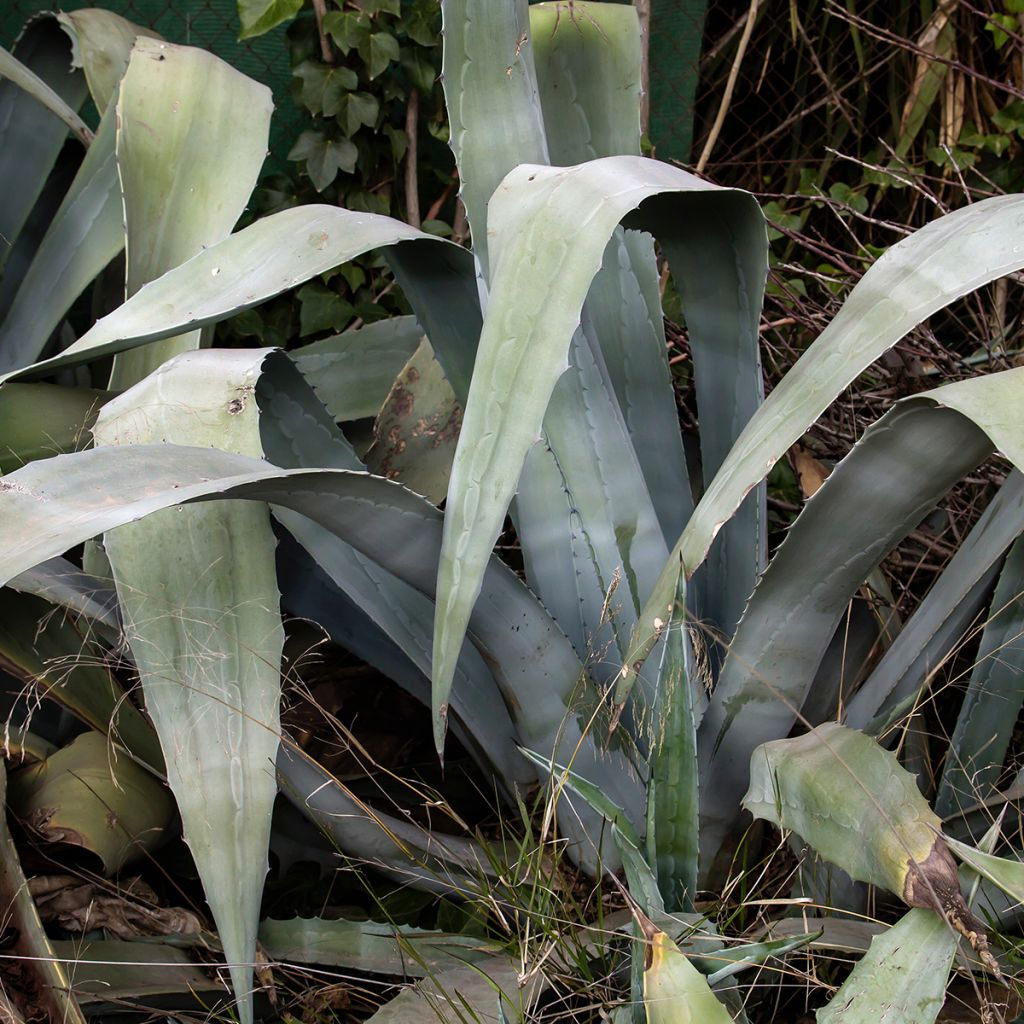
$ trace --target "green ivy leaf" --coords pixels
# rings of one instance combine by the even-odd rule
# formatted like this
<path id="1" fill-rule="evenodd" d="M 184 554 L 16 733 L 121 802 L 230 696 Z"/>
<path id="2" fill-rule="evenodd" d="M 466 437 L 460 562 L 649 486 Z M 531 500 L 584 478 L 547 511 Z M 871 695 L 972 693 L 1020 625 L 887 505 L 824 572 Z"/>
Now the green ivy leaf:
<path id="1" fill-rule="evenodd" d="M 354 314 L 353 306 L 343 299 L 334 291 L 321 283 L 314 281 L 303 286 L 297 293 L 301 305 L 300 316 L 300 333 L 302 337 L 328 330 L 339 332 L 349 323 Z"/>
<path id="2" fill-rule="evenodd" d="M 405 131 L 390 124 L 385 124 L 383 128 L 383 133 L 390 139 L 393 159 L 397 163 L 401 161 L 408 149 L 408 136 Z"/>
<path id="3" fill-rule="evenodd" d="M 363 9 L 369 14 L 374 15 L 382 12 L 400 16 L 401 12 L 401 0 L 363 0 Z"/>
<path id="4" fill-rule="evenodd" d="M 423 47 L 435 47 L 439 40 L 439 30 L 436 17 L 438 5 L 434 4 L 432 8 L 421 5 L 414 10 L 411 15 L 407 15 L 402 24 L 402 29 L 408 37 Z"/>
<path id="5" fill-rule="evenodd" d="M 417 48 L 406 47 L 401 50 L 401 65 L 405 71 L 412 85 L 425 94 L 429 94 L 433 87 L 437 74 L 434 64 L 423 51 Z"/>
<path id="6" fill-rule="evenodd" d="M 358 92 L 351 92 L 341 97 L 336 110 L 332 112 L 336 116 L 340 126 L 347 136 L 351 136 L 363 125 L 370 127 L 375 126 L 379 112 L 379 104 L 376 98 L 368 93 Z"/>
<path id="7" fill-rule="evenodd" d="M 340 101 L 340 97 L 358 86 L 358 77 L 353 70 L 343 67 L 329 67 L 315 60 L 306 60 L 297 65 L 293 70 L 293 75 L 300 83 L 298 100 L 312 113 L 332 116 Z"/>
<path id="8" fill-rule="evenodd" d="M 261 35 L 283 22 L 293 19 L 303 5 L 303 0 L 237 0 L 237 7 L 241 28 L 239 38 L 243 40 Z"/>
<path id="9" fill-rule="evenodd" d="M 294 146 L 288 155 L 288 159 L 296 161 L 305 161 L 307 173 L 316 189 L 321 192 L 332 183 L 340 170 L 350 174 L 354 172 L 358 156 L 358 149 L 348 138 L 328 139 L 320 133 L 311 130 L 302 133 Z"/>
<path id="10" fill-rule="evenodd" d="M 368 36 L 358 48 L 358 52 L 366 64 L 369 79 L 373 80 L 387 68 L 391 62 L 399 59 L 399 46 L 395 37 L 385 32 L 374 32 Z"/>
<path id="11" fill-rule="evenodd" d="M 990 19 L 985 26 L 985 30 L 993 34 L 993 41 L 997 50 L 1001 49 L 1009 39 L 1009 33 L 1014 32 L 1016 28 L 1016 18 L 1009 14 L 995 14 L 990 16 Z"/>
<path id="12" fill-rule="evenodd" d="M 350 262 L 340 267 L 338 272 L 346 282 L 350 290 L 354 292 L 360 288 L 367 281 L 367 275 L 360 265 L 354 262 Z"/>
<path id="13" fill-rule="evenodd" d="M 329 12 L 323 19 L 323 28 L 331 37 L 343 54 L 347 56 L 352 49 L 361 45 L 366 39 L 370 32 L 370 20 L 363 11 L 356 12 Z"/>

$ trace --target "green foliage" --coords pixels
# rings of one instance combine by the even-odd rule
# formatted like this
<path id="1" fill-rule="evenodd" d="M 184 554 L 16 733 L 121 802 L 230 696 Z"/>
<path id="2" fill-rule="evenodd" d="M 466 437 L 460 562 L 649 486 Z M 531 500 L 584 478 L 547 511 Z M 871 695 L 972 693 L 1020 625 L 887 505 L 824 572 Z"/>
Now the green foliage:
<path id="1" fill-rule="evenodd" d="M 373 0 L 364 4 L 330 4 L 319 25 L 309 4 L 253 5 L 242 0 L 238 6 L 245 36 L 256 35 L 287 19 L 294 98 L 309 120 L 288 154 L 301 179 L 285 183 L 270 207 L 315 200 L 404 219 L 418 227 L 421 214 L 437 207 L 427 226 L 434 234 L 450 235 L 455 208 L 450 155 L 440 143 L 447 135 L 440 82 L 439 6 L 431 0 Z M 381 261 L 370 255 L 359 258 L 342 273 L 331 272 L 313 292 L 306 288 L 298 295 L 301 310 L 300 335 L 306 337 L 408 311 L 408 306 Z M 272 326 L 255 318 L 231 325 L 232 334 L 277 337 Z M 293 303 L 278 303 L 276 317 L 288 319 Z M 409 113 L 417 137 L 410 152 Z M 406 163 L 409 158 L 417 163 L 410 179 Z M 411 180 L 416 195 L 406 195 Z M 256 13 L 262 20 L 248 28 Z"/>

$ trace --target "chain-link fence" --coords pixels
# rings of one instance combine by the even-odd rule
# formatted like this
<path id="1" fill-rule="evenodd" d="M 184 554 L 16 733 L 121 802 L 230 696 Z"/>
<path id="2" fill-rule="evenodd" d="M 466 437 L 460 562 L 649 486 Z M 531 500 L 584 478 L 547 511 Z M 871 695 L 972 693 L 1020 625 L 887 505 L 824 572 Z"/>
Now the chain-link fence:
<path id="1" fill-rule="evenodd" d="M 892 137 L 900 128 L 900 104 L 907 95 L 921 54 L 913 52 L 922 40 L 928 46 L 929 5 L 888 5 L 879 0 L 861 0 L 856 6 L 827 0 L 650 0 L 650 137 L 660 158 L 695 164 L 707 147 L 707 169 L 718 179 L 764 192 L 795 185 L 785 174 L 811 151 Z M 283 26 L 257 39 L 239 42 L 236 0 L 99 0 L 99 4 L 161 33 L 167 40 L 205 47 L 272 89 L 277 109 L 271 135 L 272 166 L 280 167 L 299 129 L 301 116 L 291 99 L 289 62 Z M 954 44 L 992 50 L 991 17 L 1001 9 L 997 0 L 935 5 L 936 11 L 956 9 L 962 22 Z M 58 6 L 57 0 L 6 0 L 0 4 L 0 44 L 9 47 L 27 18 L 40 10 Z M 949 46 L 942 24 L 931 20 L 932 40 Z M 69 10 L 98 0 L 72 0 L 62 5 Z M 952 51 L 948 59 L 962 60 L 968 55 Z"/>

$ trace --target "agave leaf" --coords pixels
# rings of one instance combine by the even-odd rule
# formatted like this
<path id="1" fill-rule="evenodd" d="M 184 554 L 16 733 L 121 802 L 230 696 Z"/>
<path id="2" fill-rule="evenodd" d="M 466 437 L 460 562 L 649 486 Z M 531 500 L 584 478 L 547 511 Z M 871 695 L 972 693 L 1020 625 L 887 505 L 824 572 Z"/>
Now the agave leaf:
<path id="1" fill-rule="evenodd" d="M 44 186 L 67 136 L 67 127 L 63 122 L 44 113 L 35 99 L 13 82 L 0 78 L 0 181 L 4 181 L 4 201 L 0 206 L 0 268 L 4 264 Z M 86 97 L 87 89 L 83 76 L 70 69 L 70 49 L 68 41 L 52 18 L 41 18 L 30 23 L 14 47 L 13 56 L 49 85 L 71 109 L 77 109 Z"/>
<path id="2" fill-rule="evenodd" d="M 621 634 L 623 646 L 633 624 L 644 593 L 653 585 L 667 550 L 642 471 L 609 381 L 601 350 L 593 333 L 585 328 L 574 335 L 569 354 L 569 369 L 557 383 L 544 417 L 545 437 L 559 475 L 554 494 L 532 495 L 538 482 L 520 473 L 519 490 L 528 502 L 550 501 L 554 509 L 536 530 L 528 530 L 529 520 L 519 526 L 530 582 L 555 619 L 570 626 L 579 619 L 579 630 L 572 635 L 580 657 L 590 656 L 591 672 L 600 683 L 612 680 L 621 665 L 625 650 L 614 650 L 613 637 Z M 584 567 L 576 580 L 553 576 L 547 553 L 558 530 L 566 531 L 567 522 L 560 509 L 562 494 L 567 494 L 580 524 L 581 538 L 571 538 L 574 559 L 592 559 L 593 568 Z M 578 593 L 587 577 L 595 574 L 599 583 L 580 599 Z M 619 580 L 614 600 L 606 600 L 615 579 Z M 548 453 L 543 441 L 538 446 L 541 458 Z M 547 484 L 547 471 L 540 480 Z"/>
<path id="3" fill-rule="evenodd" d="M 946 842 L 961 861 L 983 877 L 987 879 L 1019 903 L 1024 903 L 1024 862 L 999 857 L 946 836 Z"/>
<path id="4" fill-rule="evenodd" d="M 685 618 L 685 574 L 680 566 L 679 581 L 662 656 L 650 728 L 653 732 L 649 768 L 646 842 L 649 861 L 655 866 L 659 886 L 668 911 L 692 910 L 697 887 L 699 818 L 698 769 L 695 705 L 704 694 L 696 692 L 701 683 L 695 670 Z"/>
<path id="5" fill-rule="evenodd" d="M 822 936 L 823 932 L 821 930 L 814 932 L 805 932 L 792 937 L 739 945 L 725 948 L 711 955 L 707 955 L 699 959 L 694 958 L 695 965 L 708 976 L 708 984 L 713 987 L 728 978 L 752 966 L 759 966 L 772 957 L 780 958 L 789 952 L 809 946 Z"/>
<path id="6" fill-rule="evenodd" d="M 732 1016 L 715 996 L 705 978 L 664 932 L 657 931 L 650 940 L 649 963 L 644 973 L 644 1004 L 648 1024 L 732 1024 Z"/>
<path id="7" fill-rule="evenodd" d="M 693 508 L 673 391 L 667 362 L 657 267 L 650 237 L 616 228 L 587 299 L 588 312 L 599 337 L 604 359 L 667 544 L 674 542 Z M 575 20 L 578 31 L 557 31 L 562 11 L 556 3 L 530 6 L 531 41 L 551 163 L 567 166 L 603 156 L 640 155 L 641 55 L 639 20 L 631 6 L 589 3 L 586 15 Z"/>
<path id="8" fill-rule="evenodd" d="M 47 82 L 5 49 L 0 46 L 0 76 L 23 90 L 39 104 L 60 119 L 64 124 L 87 147 L 92 141 L 93 133 L 75 111 Z"/>
<path id="9" fill-rule="evenodd" d="M 962 896 L 954 862 L 940 832 L 941 823 L 921 794 L 912 775 L 900 766 L 895 757 L 864 734 L 830 722 L 800 737 L 762 744 L 751 757 L 751 784 L 743 805 L 755 816 L 797 833 L 822 855 L 857 880 L 875 884 L 898 894 L 908 905 L 936 912 L 944 927 L 951 925 L 970 938 L 989 963 L 983 927 L 971 914 Z"/>
<path id="10" fill-rule="evenodd" d="M 72 41 L 72 65 L 83 70 L 90 94 L 98 111 L 106 110 L 128 65 L 130 53 L 137 37 L 160 39 L 160 34 L 135 24 L 113 12 L 96 8 L 57 13 L 56 18 Z"/>
<path id="11" fill-rule="evenodd" d="M 375 416 L 383 405 L 398 375 L 415 352 L 423 337 L 423 331 L 413 315 L 381 320 L 358 329 L 312 343 L 290 352 L 290 356 L 335 420 L 340 422 Z"/>
<path id="12" fill-rule="evenodd" d="M 976 660 L 948 753 L 935 804 L 936 813 L 944 818 L 977 801 L 979 792 L 984 798 L 998 781 L 1024 695 L 1021 678 L 1024 667 L 1024 611 L 1024 540 L 1018 538 L 1004 562 L 992 601 L 989 620 L 985 626 Z"/>
<path id="13" fill-rule="evenodd" d="M 32 460 L 49 457 L 62 452 L 81 450 L 89 443 L 89 429 L 108 395 L 94 390 L 66 388 L 44 383 L 10 385 L 0 390 L 0 434 L 3 446 L 0 456 L 0 472 L 9 472 Z"/>
<path id="14" fill-rule="evenodd" d="M 367 468 L 372 472 L 398 481 L 438 505 L 445 498 L 462 412 L 428 341 L 424 339 L 394 381 L 393 386 L 378 414 L 374 427 L 374 440 L 365 457 Z"/>
<path id="15" fill-rule="evenodd" d="M 277 789 L 273 768 L 279 743 L 280 670 L 284 637 L 277 600 L 273 533 L 266 508 L 256 503 L 213 503 L 197 509 L 170 509 L 105 535 L 105 549 L 113 570 L 127 639 L 140 675 L 147 708 L 161 742 L 167 775 L 223 946 L 243 1024 L 252 1020 L 251 983 L 253 963 L 273 804 Z M 190 408 L 175 401 L 173 362 L 109 403 L 93 428 L 97 445 L 131 445 L 158 439 L 210 444 L 258 456 L 255 373 L 230 401 L 221 401 L 222 383 L 215 376 L 194 380 Z M 238 557 L 238 543 L 244 544 L 244 557 Z"/>
<path id="16" fill-rule="evenodd" d="M 604 656 L 615 635 L 602 619 L 605 596 L 615 578 L 621 576 L 621 629 L 629 630 L 641 599 L 636 587 L 646 587 L 656 574 L 665 551 L 636 456 L 612 394 L 594 332 L 589 330 L 574 336 L 569 370 L 554 391 L 543 426 L 551 454 L 542 445 L 517 476 L 527 513 L 518 523 L 529 581 L 553 616 L 564 624 L 580 657 L 594 654 L 593 668 L 599 680 L 615 676 L 623 651 Z M 490 5 L 453 0 L 444 6 L 447 40 L 445 66 L 462 68 L 446 85 L 446 97 L 453 126 L 452 144 L 460 170 L 463 198 L 474 234 L 475 252 L 486 283 L 488 275 L 489 198 L 503 176 L 525 159 L 547 162 L 547 151 L 529 33 L 527 3 Z M 568 538 L 562 507 L 567 492 L 580 538 Z M 559 563 L 580 561 L 579 573 L 564 575 L 552 571 Z M 495 104 L 500 104 L 504 133 L 495 139 L 493 128 Z M 514 40 L 514 57 L 503 53 Z"/>
<path id="17" fill-rule="evenodd" d="M 80 846 L 98 856 L 108 877 L 156 848 L 166 840 L 175 810 L 169 792 L 146 770 L 114 750 L 104 735 L 88 731 L 38 764 L 19 771 L 10 784 L 9 805 L 43 840 Z"/>
<path id="18" fill-rule="evenodd" d="M 81 1004 L 88 1007 L 106 1006 L 123 1008 L 125 1001 L 141 1001 L 166 996 L 192 996 L 185 1005 L 192 1010 L 210 1009 L 210 1001 L 223 994 L 223 986 L 191 959 L 186 951 L 169 944 L 139 941 L 76 938 L 72 940 L 58 940 L 53 943 L 54 955 L 73 976 L 74 993 Z"/>
<path id="19" fill-rule="evenodd" d="M 910 910 L 895 926 L 872 937 L 867 951 L 827 1006 L 818 1012 L 819 1021 L 840 1021 L 844 1024 L 874 1024 L 879 1021 L 895 1024 L 932 1024 L 945 1003 L 947 982 L 958 942 L 956 934 L 942 918 L 923 909 Z M 850 925 L 868 926 L 870 922 L 846 922 L 842 932 L 849 946 L 861 941 L 861 935 L 850 935 Z M 991 850 L 1000 832 L 997 825 L 986 834 L 981 845 Z M 966 886 L 973 877 L 975 884 L 971 890 L 972 903 L 977 890 L 977 876 L 962 868 L 961 880 Z"/>
<path id="20" fill-rule="evenodd" d="M 868 951 L 827 1005 L 817 1013 L 818 1024 L 931 1024 L 943 1006 L 947 981 L 957 946 L 958 936 L 940 916 L 926 909 L 912 909 L 896 925 L 873 939 Z"/>
<path id="21" fill-rule="evenodd" d="M 919 690 L 929 676 L 962 638 L 989 595 L 1004 552 L 1024 528 L 1024 475 L 1014 471 L 1006 481 L 962 543 L 946 568 L 865 683 L 849 701 L 846 710 L 846 724 L 871 731 L 875 720 Z M 1004 707 L 999 713 L 1004 718 L 1008 712 Z"/>
<path id="22" fill-rule="evenodd" d="M 0 906 L 16 937 L 11 953 L 25 958 L 23 969 L 31 975 L 33 994 L 37 1002 L 24 1008 L 33 1020 L 41 1009 L 53 1020 L 69 1024 L 87 1024 L 73 993 L 70 975 L 63 965 L 55 959 L 53 949 L 44 929 L 21 866 L 17 850 L 7 827 L 6 813 L 0 816 Z M 0 758 L 0 806 L 6 806 L 7 788 L 6 766 Z"/>
<path id="23" fill-rule="evenodd" d="M 250 197 L 266 153 L 272 104 L 270 90 L 240 73 L 208 52 L 141 37 L 136 43 L 117 98 L 117 164 L 124 200 L 127 262 L 126 293 L 130 298 L 144 285 L 227 237 Z M 133 385 L 174 354 L 200 346 L 197 331 L 139 352 L 115 358 L 110 385 L 115 391 Z"/>
<path id="24" fill-rule="evenodd" d="M 957 383 L 901 403 L 871 428 L 805 507 L 755 591 L 699 729 L 698 742 L 703 768 L 716 783 L 702 791 L 701 839 L 705 872 L 735 823 L 735 806 L 747 782 L 750 753 L 757 743 L 788 734 L 829 641 L 847 605 L 868 573 L 963 474 L 973 469 L 996 446 L 1024 465 L 1024 453 L 1012 422 L 1024 413 L 1019 397 L 1024 373 L 1014 370 L 970 381 L 977 394 L 961 404 L 977 421 L 943 406 L 963 398 Z"/>
<path id="25" fill-rule="evenodd" d="M 470 255 L 456 245 L 388 218 L 342 210 L 332 206 L 310 205 L 286 210 L 265 218 L 215 244 L 148 284 L 58 355 L 0 379 L 30 379 L 49 375 L 54 369 L 82 364 L 104 356 L 216 323 L 375 248 L 413 242 L 424 251 L 421 256 L 401 254 L 410 277 L 433 262 L 446 270 L 454 265 L 464 267 Z M 461 297 L 464 282 L 443 272 L 436 281 L 426 278 L 434 286 L 438 303 Z M 441 353 L 435 334 L 435 349 Z"/>
<path id="26" fill-rule="evenodd" d="M 542 972 L 532 972 L 525 985 L 521 985 L 521 964 L 505 956 L 499 956 L 468 966 L 442 971 L 404 991 L 382 1007 L 368 1020 L 366 1024 L 421 1024 L 425 1021 L 436 1021 L 440 1024 L 463 1024 L 468 1020 L 481 1024 L 501 1024 L 505 1021 L 522 1022 L 535 1000 L 548 985 Z"/>
<path id="27" fill-rule="evenodd" d="M 116 111 L 111 106 L 103 117 L 98 131 L 72 183 L 51 222 L 20 284 L 0 327 L 0 370 L 6 371 L 30 364 L 39 357 L 51 335 L 75 300 L 124 246 L 123 207 L 115 160 Z"/>
<path id="28" fill-rule="evenodd" d="M 15 595 L 10 589 L 0 590 L 0 663 L 11 675 L 37 688 L 37 693 L 55 701 L 93 729 L 123 746 L 142 762 L 158 770 L 163 762 L 150 724 L 128 699 L 112 674 L 91 651 L 86 629 L 77 627 L 48 602 L 27 594 Z"/>
<path id="29" fill-rule="evenodd" d="M 662 618 L 671 597 L 679 556 L 691 575 L 703 561 L 716 535 L 748 493 L 848 384 L 922 320 L 967 293 L 1024 265 L 1024 251 L 1018 243 L 1024 223 L 1024 197 L 1002 195 L 941 217 L 890 248 L 865 274 L 830 325 L 797 362 L 749 422 L 702 497 L 642 613 L 633 648 L 642 653 L 650 649 L 654 618 Z"/>
<path id="30" fill-rule="evenodd" d="M 20 285 L 13 293 L 8 313 L 0 327 L 0 369 L 7 370 L 23 366 L 37 359 L 50 335 L 80 293 L 124 246 L 124 210 L 115 159 L 115 114 L 110 102 L 128 61 L 129 52 L 137 35 L 153 35 L 115 14 L 94 8 L 56 15 L 71 40 L 73 66 L 82 67 L 97 109 L 106 113 L 85 158 L 59 208 L 48 223 L 46 233 Z"/>
<path id="31" fill-rule="evenodd" d="M 530 23 L 527 0 L 496 4 L 483 0 L 442 0 L 442 30 L 445 40 L 442 71 L 450 129 L 450 142 L 460 173 L 460 192 L 472 231 L 474 254 L 486 283 L 489 276 L 489 205 L 496 188 L 515 163 L 547 163 L 548 156 L 530 39 Z M 502 112 L 500 119 L 494 116 L 495 109 Z"/>
<path id="32" fill-rule="evenodd" d="M 524 755 L 541 768 L 545 777 L 550 779 L 557 796 L 563 787 L 577 794 L 607 821 L 611 829 L 612 837 L 620 854 L 630 891 L 646 914 L 664 913 L 665 909 L 655 873 L 644 857 L 642 841 L 624 810 L 608 797 L 601 788 L 569 768 L 525 748 L 521 748 Z M 607 865 L 607 870 L 614 871 L 613 865 Z"/>
<path id="33" fill-rule="evenodd" d="M 496 952 L 495 943 L 477 938 L 385 923 L 339 919 L 296 918 L 289 920 L 266 919 L 261 923 L 259 937 L 263 947 L 271 959 L 305 963 L 326 964 L 383 974 L 425 977 L 445 969 L 487 958 Z"/>
<path id="34" fill-rule="evenodd" d="M 264 352 L 220 352 L 198 356 L 175 368 L 177 400 L 184 407 L 192 401 L 191 373 L 221 380 L 221 403 L 226 403 L 250 375 L 259 374 L 255 395 L 260 409 L 259 442 L 263 454 L 275 465 L 290 468 L 330 467 L 360 471 L 364 468 L 347 441 L 284 356 Z M 393 641 L 422 674 L 429 672 L 429 647 L 434 608 L 431 599 L 347 545 L 328 530 L 286 509 L 275 509 L 275 516 L 323 568 L 335 585 Z M 515 747 L 513 726 L 491 672 L 477 651 L 467 648 L 458 668 L 467 688 L 457 700 L 454 708 L 474 738 L 470 745 L 486 751 L 486 760 L 509 785 L 532 777 Z M 427 570 L 436 565 L 436 552 L 430 551 Z M 395 537 L 396 550 L 402 547 L 401 537 Z"/>
<path id="35" fill-rule="evenodd" d="M 492 199 L 488 211 L 488 227 L 496 268 L 477 358 L 473 393 L 469 398 L 450 485 L 438 587 L 440 593 L 434 648 L 434 705 L 435 743 L 441 744 L 452 671 L 479 586 L 481 572 L 500 529 L 528 449 L 537 437 L 552 391 L 566 364 L 566 355 L 600 257 L 618 221 L 643 205 L 638 226 L 651 226 L 645 217 L 657 215 L 662 240 L 672 256 L 707 241 L 702 224 L 694 237 L 688 231 L 702 200 L 736 227 L 754 224 L 762 215 L 747 195 L 716 189 L 682 171 L 636 157 L 610 157 L 567 169 L 521 166 L 508 175 Z M 749 292 L 736 285 L 737 307 L 759 306 L 761 282 L 748 281 Z M 668 208 L 644 202 L 664 193 Z M 718 325 L 735 323 L 730 310 Z M 735 259 L 729 260 L 734 275 L 740 274 Z M 662 618 L 671 603 L 671 595 L 663 603 Z"/>
<path id="36" fill-rule="evenodd" d="M 640 24 L 635 10 L 612 3 L 587 3 L 586 14 L 576 18 L 570 32 L 561 30 L 564 11 L 555 3 L 539 3 L 529 7 L 531 46 L 551 163 L 564 166 L 605 156 L 640 153 L 641 55 Z"/>

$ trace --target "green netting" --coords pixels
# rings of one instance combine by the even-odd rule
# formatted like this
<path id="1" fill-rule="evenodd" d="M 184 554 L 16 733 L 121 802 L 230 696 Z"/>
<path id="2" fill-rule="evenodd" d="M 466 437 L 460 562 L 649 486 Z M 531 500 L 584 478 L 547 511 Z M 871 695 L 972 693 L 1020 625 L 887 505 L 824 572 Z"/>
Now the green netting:
<path id="1" fill-rule="evenodd" d="M 27 19 L 41 11 L 101 6 L 143 26 L 154 29 L 169 41 L 208 49 L 247 75 L 267 85 L 272 90 L 276 109 L 272 123 L 270 141 L 270 155 L 264 171 L 280 170 L 298 132 L 299 113 L 290 97 L 291 74 L 283 26 L 259 38 L 239 42 L 237 37 L 239 29 L 235 0 L 111 0 L 53 3 L 42 0 L 0 0 L 0 45 L 10 49 Z"/>

